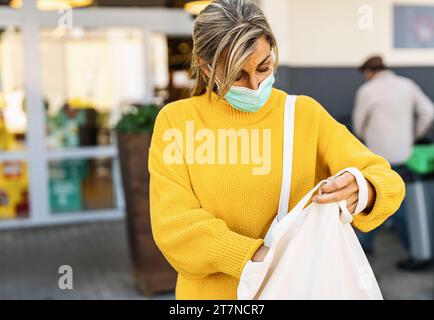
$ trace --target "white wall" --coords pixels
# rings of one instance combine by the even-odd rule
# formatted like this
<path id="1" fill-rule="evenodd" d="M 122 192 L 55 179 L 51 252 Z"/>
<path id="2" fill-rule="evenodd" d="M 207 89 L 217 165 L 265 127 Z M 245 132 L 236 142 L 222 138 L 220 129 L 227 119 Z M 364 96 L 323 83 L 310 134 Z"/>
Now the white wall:
<path id="1" fill-rule="evenodd" d="M 434 0 L 315 0 L 262 0 L 261 4 L 264 11 L 278 40 L 280 51 L 280 60 L 282 65 L 303 66 L 357 66 L 368 56 L 374 53 L 380 53 L 385 57 L 386 63 L 396 66 L 404 65 L 409 66 L 434 66 L 434 49 L 393 49 L 393 4 L 434 5 Z M 365 5 L 372 9 L 372 29 L 361 29 L 358 24 L 366 17 L 366 12 L 358 13 Z"/>

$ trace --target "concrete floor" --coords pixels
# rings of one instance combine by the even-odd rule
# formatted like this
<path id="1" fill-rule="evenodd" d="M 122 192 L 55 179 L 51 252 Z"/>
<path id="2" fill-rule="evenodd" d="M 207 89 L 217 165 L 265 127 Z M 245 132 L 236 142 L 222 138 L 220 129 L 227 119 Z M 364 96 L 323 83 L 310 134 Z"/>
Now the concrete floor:
<path id="1" fill-rule="evenodd" d="M 375 274 L 384 298 L 390 300 L 400 300 L 404 299 L 417 300 L 430 300 L 434 299 L 434 275 L 433 270 L 418 272 L 404 272 L 395 268 L 396 262 L 407 257 L 406 253 L 402 248 L 396 235 L 393 230 L 381 229 L 378 233 L 378 237 L 375 244 L 375 253 L 368 257 Z"/>
<path id="2" fill-rule="evenodd" d="M 5 299 L 174 299 L 174 292 L 148 297 L 143 297 L 135 284 L 130 271 L 125 226 L 122 221 L 109 222 L 42 228 L 5 231 L 0 231 L 0 300 Z M 405 255 L 391 230 L 382 230 L 378 236 L 376 245 L 377 253 L 370 259 L 385 299 L 433 299 L 433 272 L 408 273 L 397 271 L 394 267 L 394 263 Z M 61 290 L 58 286 L 59 275 L 58 270 L 60 265 L 70 265 L 73 270 L 73 290 Z"/>

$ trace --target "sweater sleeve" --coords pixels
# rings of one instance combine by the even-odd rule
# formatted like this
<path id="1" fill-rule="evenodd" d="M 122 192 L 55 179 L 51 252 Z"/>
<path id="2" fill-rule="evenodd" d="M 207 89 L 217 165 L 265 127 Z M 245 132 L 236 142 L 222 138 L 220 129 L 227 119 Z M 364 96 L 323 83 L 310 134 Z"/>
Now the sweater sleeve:
<path id="1" fill-rule="evenodd" d="M 155 124 L 149 152 L 148 169 L 150 173 L 150 213 L 152 233 L 157 246 L 174 269 L 186 279 L 199 279 L 211 274 L 221 272 L 240 279 L 241 273 L 245 265 L 252 257 L 258 248 L 264 243 L 263 239 L 255 239 L 230 230 L 225 221 L 216 217 L 209 211 L 202 208 L 191 186 L 188 168 L 185 162 L 185 158 L 179 145 L 176 150 L 182 161 L 171 164 L 169 160 L 166 147 L 169 143 L 165 141 L 164 135 L 172 129 L 169 122 L 169 118 L 163 108 L 158 115 Z"/>
<path id="2" fill-rule="evenodd" d="M 399 174 L 392 170 L 390 164 L 382 157 L 373 153 L 354 136 L 346 127 L 335 120 L 319 103 L 312 99 L 314 104 L 320 109 L 320 125 L 318 135 L 318 154 L 323 163 L 329 170 L 332 175 L 336 175 L 339 171 L 348 167 L 355 167 L 359 169 L 367 180 L 374 186 L 376 193 L 376 197 L 374 205 L 372 209 L 369 213 L 363 212 L 354 216 L 352 225 L 363 232 L 368 232 L 380 226 L 385 220 L 399 209 L 405 195 L 405 186 L 403 181 Z"/>

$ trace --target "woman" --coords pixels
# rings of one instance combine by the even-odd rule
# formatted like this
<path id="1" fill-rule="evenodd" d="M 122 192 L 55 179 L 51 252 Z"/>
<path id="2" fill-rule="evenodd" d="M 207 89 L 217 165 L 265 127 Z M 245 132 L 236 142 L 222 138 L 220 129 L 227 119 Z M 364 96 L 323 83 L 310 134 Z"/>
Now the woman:
<path id="1" fill-rule="evenodd" d="M 190 98 L 168 104 L 160 111 L 155 124 L 149 155 L 151 223 L 155 242 L 165 257 L 177 272 L 176 299 L 236 299 L 240 275 L 247 261 L 262 261 L 268 249 L 264 244 L 264 237 L 277 212 L 281 187 L 282 166 L 283 112 L 287 94 L 272 87 L 278 56 L 276 40 L 261 10 L 253 4 L 239 0 L 217 0 L 206 7 L 196 19 L 193 32 L 192 72 L 196 82 Z M 368 199 L 366 207 L 361 214 L 354 216 L 353 225 L 364 233 L 376 228 L 398 209 L 405 193 L 403 181 L 390 167 L 387 161 L 371 152 L 342 125 L 335 121 L 318 102 L 308 96 L 299 96 L 296 101 L 292 175 L 289 208 L 294 207 L 301 198 L 320 181 L 348 167 L 354 167 L 360 170 L 368 184 Z M 353 213 L 358 202 L 358 185 L 352 173 L 344 173 L 322 187 L 322 194 L 314 196 L 312 201 L 326 203 L 346 199 L 349 211 Z"/>

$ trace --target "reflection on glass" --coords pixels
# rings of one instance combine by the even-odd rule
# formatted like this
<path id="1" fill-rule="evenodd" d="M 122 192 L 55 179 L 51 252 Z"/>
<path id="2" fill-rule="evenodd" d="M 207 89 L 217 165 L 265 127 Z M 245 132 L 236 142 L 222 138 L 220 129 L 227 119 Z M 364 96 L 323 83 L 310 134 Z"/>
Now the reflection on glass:
<path id="1" fill-rule="evenodd" d="M 27 121 L 23 77 L 23 53 L 21 33 L 15 28 L 0 29 L 0 151 L 14 151 L 24 149 L 27 129 Z"/>
<path id="2" fill-rule="evenodd" d="M 27 163 L 22 161 L 5 161 L 0 163 L 0 219 L 10 219 L 28 217 L 29 213 L 28 182 L 28 172 Z"/>
<path id="3" fill-rule="evenodd" d="M 86 210 L 109 209 L 115 207 L 114 187 L 112 177 L 112 159 L 93 159 L 91 160 L 71 160 L 53 161 L 49 163 L 49 191 L 51 213 L 73 212 Z"/>
<path id="4" fill-rule="evenodd" d="M 103 129 L 97 127 L 98 114 L 96 110 L 91 108 L 79 108 L 68 103 L 66 103 L 56 114 L 48 118 L 48 142 L 50 147 L 66 147 L 89 146 L 94 146 L 99 144 L 98 142 L 102 142 L 101 144 L 105 144 L 108 142 L 102 140 L 103 136 L 100 136 L 100 141 L 98 141 L 98 135 Z"/>
<path id="5" fill-rule="evenodd" d="M 54 29 L 46 28 L 42 29 L 40 46 L 42 62 L 43 91 L 47 104 L 47 125 L 48 147 L 53 148 L 105 145 L 112 143 L 110 134 L 110 130 L 122 115 L 122 106 L 144 103 L 146 93 L 143 33 L 141 29 L 129 28 L 82 28 L 76 27 L 71 30 L 59 28 Z"/>

